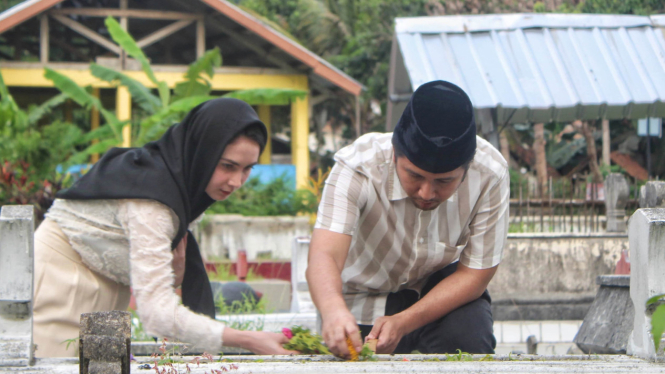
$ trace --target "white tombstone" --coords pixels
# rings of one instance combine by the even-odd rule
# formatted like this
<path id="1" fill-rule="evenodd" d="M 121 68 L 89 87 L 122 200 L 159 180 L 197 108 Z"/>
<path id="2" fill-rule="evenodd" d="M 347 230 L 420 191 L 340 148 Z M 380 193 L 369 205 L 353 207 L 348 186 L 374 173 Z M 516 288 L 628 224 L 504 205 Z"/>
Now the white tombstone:
<path id="1" fill-rule="evenodd" d="M 651 329 L 651 311 L 646 308 L 647 299 L 665 292 L 665 208 L 638 209 L 631 218 L 629 226 L 629 239 L 631 264 L 630 287 L 630 293 L 634 308 L 634 322 L 633 331 L 628 342 L 627 354 L 649 359 L 656 359 L 656 354 Z"/>
<path id="2" fill-rule="evenodd" d="M 32 323 L 33 273 L 34 264 L 33 255 L 34 227 L 34 207 L 30 205 L 21 206 L 3 206 L 0 211 L 0 367 L 7 366 L 27 366 L 32 364 L 33 360 Z"/>
<path id="3" fill-rule="evenodd" d="M 308 253 L 310 241 L 310 237 L 296 237 L 293 242 L 292 250 L 291 267 L 292 298 L 291 309 L 291 313 L 308 313 L 317 312 L 311 297 L 305 273 L 307 268 L 308 260 Z"/>

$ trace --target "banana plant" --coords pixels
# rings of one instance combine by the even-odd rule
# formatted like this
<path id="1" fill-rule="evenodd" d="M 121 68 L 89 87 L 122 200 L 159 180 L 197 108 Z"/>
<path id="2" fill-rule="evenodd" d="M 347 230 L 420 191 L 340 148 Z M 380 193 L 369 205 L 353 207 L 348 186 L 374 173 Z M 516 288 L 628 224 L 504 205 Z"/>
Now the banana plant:
<path id="1" fill-rule="evenodd" d="M 2 76 L 0 73 L 0 160 L 13 162 L 18 161 L 25 162 L 34 168 L 35 178 L 44 179 L 47 175 L 52 173 L 56 165 L 63 162 L 83 139 L 82 131 L 75 125 L 59 121 L 43 126 L 39 126 L 40 121 L 51 113 L 53 109 L 64 103 L 68 96 L 64 94 L 58 94 L 40 105 L 33 105 L 24 110 L 18 106 L 5 84 Z"/>
<path id="2" fill-rule="evenodd" d="M 65 95 L 87 109 L 97 108 L 105 121 L 105 125 L 87 134 L 84 140 L 89 141 L 95 139 L 99 141 L 74 156 L 77 161 L 84 161 L 87 156 L 94 153 L 102 153 L 122 142 L 122 128 L 128 124 L 132 126 L 131 146 L 140 146 L 161 136 L 166 129 L 198 105 L 213 98 L 210 94 L 212 87 L 210 80 L 214 75 L 214 69 L 222 65 L 222 57 L 219 48 L 211 49 L 189 66 L 183 77 L 183 81 L 176 84 L 173 89 L 173 94 L 166 82 L 158 80 L 147 57 L 130 34 L 112 17 L 109 17 L 104 21 L 111 37 L 126 53 L 140 63 L 144 74 L 156 89 L 157 95 L 149 88 L 137 80 L 121 72 L 93 63 L 89 66 L 91 74 L 102 81 L 127 88 L 133 101 L 140 110 L 132 114 L 136 116 L 129 121 L 120 121 L 114 114 L 103 108 L 100 101 L 88 89 L 79 86 L 69 78 L 51 69 L 46 69 L 45 76 Z M 284 89 L 269 89 L 265 88 L 236 91 L 223 96 L 239 98 L 253 105 L 285 105 L 297 98 L 305 97 L 308 93 L 302 90 Z"/>

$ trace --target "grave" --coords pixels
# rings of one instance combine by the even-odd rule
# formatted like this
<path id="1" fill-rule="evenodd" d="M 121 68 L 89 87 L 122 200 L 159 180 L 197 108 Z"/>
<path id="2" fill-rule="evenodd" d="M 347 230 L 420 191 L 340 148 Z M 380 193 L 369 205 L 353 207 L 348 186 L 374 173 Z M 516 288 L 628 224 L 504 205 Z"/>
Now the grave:
<path id="1" fill-rule="evenodd" d="M 237 356 L 224 363 L 218 355 L 211 361 L 195 365 L 196 359 L 190 356 L 179 356 L 176 351 L 172 352 L 173 367 L 180 372 L 199 374 L 228 372 L 245 373 L 358 373 L 386 373 L 455 372 L 511 373 L 558 372 L 593 373 L 665 373 L 665 367 L 659 362 L 649 335 L 650 325 L 650 311 L 644 307 L 647 298 L 658 293 L 665 293 L 665 275 L 656 271 L 665 261 L 661 243 L 665 240 L 665 209 L 641 209 L 631 218 L 629 230 L 632 260 L 630 295 L 635 307 L 633 330 L 628 345 L 628 355 L 568 355 L 554 356 L 532 355 L 377 355 L 375 362 L 343 362 L 331 356 Z M 102 329 L 84 327 L 82 337 L 83 360 L 76 358 L 52 359 L 32 358 L 30 349 L 26 351 L 22 359 L 5 360 L 0 368 L 0 373 L 85 373 L 83 367 L 88 359 L 88 373 L 97 372 L 121 373 L 127 370 L 123 360 L 127 356 L 126 329 L 116 322 L 126 317 L 100 319 Z M 24 210 L 4 207 L 0 216 L 0 247 L 4 260 L 7 253 L 12 253 L 11 264 L 3 269 L 16 268 L 21 264 L 27 265 L 23 270 L 30 275 L 24 285 L 32 289 L 32 262 L 25 259 L 32 259 L 32 216 Z M 17 320 L 17 326 L 26 327 L 25 321 L 30 315 L 31 292 L 8 299 L 7 287 L 3 287 L 0 299 L 29 307 L 21 320 Z M 129 371 L 156 370 L 161 372 L 162 366 L 155 368 L 155 360 L 148 357 L 138 357 L 129 366 Z M 89 345 L 85 342 L 109 338 L 114 337 L 117 349 L 105 349 L 103 344 Z M 3 319 L 4 329 L 0 329 L 0 340 L 14 339 L 17 334 L 11 335 L 7 333 L 7 319 Z M 120 362 L 113 365 L 91 365 L 92 359 L 102 362 Z M 24 341 L 31 338 L 31 330 L 22 329 L 30 335 L 23 335 Z M 7 250 L 10 239 L 15 245 Z M 97 336 L 91 340 L 85 336 Z M 101 348 L 105 352 L 95 352 Z"/>

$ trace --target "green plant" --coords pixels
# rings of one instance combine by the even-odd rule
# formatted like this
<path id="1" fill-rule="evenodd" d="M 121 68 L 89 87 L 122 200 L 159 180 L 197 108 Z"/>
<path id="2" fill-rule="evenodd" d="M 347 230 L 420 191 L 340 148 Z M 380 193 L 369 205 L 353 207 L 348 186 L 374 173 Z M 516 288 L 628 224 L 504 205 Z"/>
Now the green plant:
<path id="1" fill-rule="evenodd" d="M 263 317 L 267 312 L 266 302 L 264 298 L 257 301 L 252 297 L 243 293 L 243 301 L 236 300 L 232 302 L 230 306 L 225 303 L 224 299 L 220 294 L 215 301 L 215 305 L 218 310 L 218 319 L 223 322 L 229 327 L 239 330 L 246 331 L 262 331 L 264 327 L 265 318 Z M 262 316 L 249 319 L 242 316 L 248 314 L 258 314 Z"/>
<path id="2" fill-rule="evenodd" d="M 146 56 L 131 35 L 112 17 L 107 17 L 105 24 L 112 39 L 130 56 L 137 60 L 141 65 L 143 72 L 151 83 L 156 87 L 157 95 L 138 81 L 122 73 L 92 62 L 89 69 L 92 75 L 104 81 L 127 88 L 137 106 L 130 120 L 122 121 L 109 111 L 104 109 L 100 101 L 87 89 L 79 86 L 69 78 L 51 69 L 46 68 L 45 77 L 53 82 L 55 86 L 67 96 L 85 108 L 98 108 L 106 124 L 85 135 L 86 142 L 95 139 L 99 142 L 88 147 L 75 155 L 74 160 L 79 163 L 91 154 L 101 153 L 123 142 L 122 128 L 127 125 L 131 125 L 131 137 L 130 145 L 136 147 L 141 146 L 160 137 L 168 127 L 182 119 L 184 115 L 200 104 L 213 98 L 210 94 L 212 87 L 210 80 L 214 75 L 214 69 L 222 65 L 222 57 L 219 48 L 211 49 L 190 65 L 181 82 L 174 85 L 173 94 L 165 81 L 158 80 Z M 248 100 L 252 104 L 285 104 L 297 98 L 306 96 L 307 92 L 300 90 L 278 89 L 255 89 L 229 93 L 227 96 Z"/>
<path id="3" fill-rule="evenodd" d="M 241 214 L 247 216 L 268 216 L 287 215 L 294 216 L 300 213 L 308 213 L 315 212 L 318 207 L 318 203 L 316 203 L 316 196 L 307 190 L 294 190 L 285 176 L 273 179 L 270 183 L 262 184 L 258 178 L 252 178 L 246 182 L 243 186 L 232 194 L 225 200 L 214 203 L 206 212 L 210 214 Z"/>
<path id="4" fill-rule="evenodd" d="M 298 351 L 303 354 L 325 354 L 330 355 L 331 353 L 323 343 L 321 336 L 315 333 L 311 333 L 309 329 L 299 326 L 295 326 L 290 329 L 291 336 L 289 342 L 283 346 L 285 349 Z"/>
<path id="5" fill-rule="evenodd" d="M 232 270 L 232 265 L 228 263 L 222 263 L 215 266 L 216 271 L 208 271 L 207 273 L 210 281 L 238 281 L 238 276 Z M 253 267 L 249 267 L 248 272 L 246 278 L 247 281 L 264 279 L 263 277 L 257 273 L 255 271 Z"/>
<path id="6" fill-rule="evenodd" d="M 446 357 L 447 361 L 473 361 L 473 357 L 468 353 L 467 352 L 463 352 L 459 349 L 458 349 L 456 354 L 451 354 L 453 355 L 446 354 Z"/>
<path id="7" fill-rule="evenodd" d="M 662 336 L 665 331 L 665 303 L 662 302 L 665 300 L 665 294 L 661 294 L 663 295 L 658 295 L 651 298 L 646 302 L 647 309 L 654 309 L 651 318 L 651 326 L 652 324 L 651 332 L 656 352 L 659 352 L 660 343 Z"/>

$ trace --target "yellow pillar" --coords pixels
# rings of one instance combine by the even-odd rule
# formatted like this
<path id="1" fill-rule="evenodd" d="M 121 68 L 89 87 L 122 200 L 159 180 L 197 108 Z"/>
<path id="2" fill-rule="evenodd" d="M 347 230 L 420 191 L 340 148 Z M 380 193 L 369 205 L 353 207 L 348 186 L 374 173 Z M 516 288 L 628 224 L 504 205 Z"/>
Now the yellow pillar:
<path id="1" fill-rule="evenodd" d="M 308 103 L 309 97 L 302 99 L 296 99 L 291 105 L 291 146 L 292 162 L 296 168 L 296 188 L 306 188 L 309 175 L 309 157 L 308 140 L 309 132 Z"/>
<path id="2" fill-rule="evenodd" d="M 116 94 L 116 115 L 119 121 L 126 121 L 131 120 L 131 96 L 127 88 L 123 86 L 118 86 Z M 131 147 L 131 124 L 128 124 L 123 127 L 122 134 L 122 147 Z"/>
<path id="3" fill-rule="evenodd" d="M 271 123 L 270 105 L 258 105 L 258 114 L 260 119 L 265 125 L 267 129 L 267 135 L 268 133 L 267 142 L 264 151 L 260 157 L 259 162 L 261 164 L 271 164 L 271 157 L 272 153 L 271 144 Z"/>
<path id="4" fill-rule="evenodd" d="M 91 120 L 91 131 L 98 129 L 100 124 L 100 114 L 98 108 L 93 107 L 90 114 Z M 90 156 L 90 163 L 96 163 L 99 159 L 99 154 L 95 153 Z M 100 97 L 100 88 L 93 88 L 93 94 L 98 100 Z M 98 143 L 96 139 L 92 141 L 92 145 Z"/>

